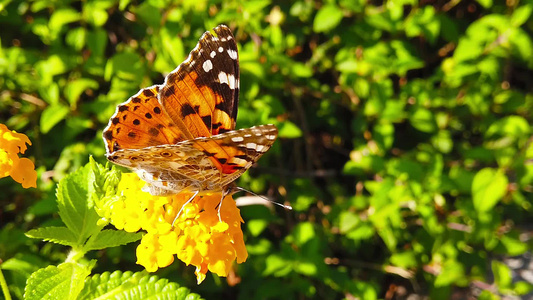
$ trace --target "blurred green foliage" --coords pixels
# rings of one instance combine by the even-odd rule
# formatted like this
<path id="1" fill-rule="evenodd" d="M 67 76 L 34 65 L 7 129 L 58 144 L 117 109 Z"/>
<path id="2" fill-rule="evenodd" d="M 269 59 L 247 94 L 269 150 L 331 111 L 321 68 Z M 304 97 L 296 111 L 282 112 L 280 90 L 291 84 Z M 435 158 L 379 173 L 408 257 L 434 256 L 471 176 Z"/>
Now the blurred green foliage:
<path id="1" fill-rule="evenodd" d="M 21 298 L 27 277 L 37 269 L 63 261 L 67 254 L 63 246 L 38 243 L 22 234 L 35 226 L 58 225 L 55 191 L 57 181 L 87 163 L 90 154 L 103 163 L 105 150 L 100 136 L 116 106 L 145 86 L 162 83 L 165 75 L 182 62 L 203 32 L 223 22 L 232 28 L 240 46 L 241 90 L 237 128 L 274 122 L 280 130 L 280 138 L 254 169 L 240 178 L 239 185 L 291 204 L 295 210 L 272 212 L 261 206 L 242 207 L 245 236 L 250 257 L 229 280 L 212 276 L 196 287 L 193 270 L 178 262 L 156 274 L 186 287 L 208 299 L 274 299 L 403 298 L 412 293 L 447 300 L 453 294 L 491 299 L 507 295 L 523 295 L 533 290 L 533 285 L 519 279 L 503 259 L 530 253 L 533 191 L 533 86 L 533 1 L 330 1 L 210 1 L 206 0 L 164 1 L 92 0 L 80 1 L 4 1 L 0 1 L 0 122 L 29 136 L 33 143 L 30 149 L 40 175 L 38 189 L 24 190 L 7 178 L 0 180 L 0 256 L 13 297 Z M 93 254 L 98 261 L 94 271 L 138 271 L 133 244 Z"/>

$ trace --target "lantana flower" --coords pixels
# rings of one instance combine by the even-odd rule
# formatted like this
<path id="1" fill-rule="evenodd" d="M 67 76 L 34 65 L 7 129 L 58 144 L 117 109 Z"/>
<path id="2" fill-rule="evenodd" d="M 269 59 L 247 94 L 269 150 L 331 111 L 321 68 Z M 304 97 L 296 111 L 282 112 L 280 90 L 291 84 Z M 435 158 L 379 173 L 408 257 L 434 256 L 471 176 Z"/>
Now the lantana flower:
<path id="1" fill-rule="evenodd" d="M 31 142 L 27 136 L 8 129 L 6 125 L 0 123 L 0 178 L 11 176 L 16 182 L 21 183 L 23 188 L 36 187 L 37 174 L 33 162 L 27 158 L 20 158 L 18 154 L 23 154 L 27 149 L 26 144 L 31 145 Z"/>
<path id="2" fill-rule="evenodd" d="M 185 205 L 193 194 L 189 192 L 184 192 L 170 196 L 153 196 L 141 190 L 144 184 L 135 173 L 124 173 L 117 189 L 122 192 L 122 197 L 111 205 L 108 214 L 110 222 L 118 229 L 122 229 L 129 232 L 135 232 L 141 229 L 147 232 L 143 237 L 136 251 L 137 257 L 137 263 L 145 267 L 147 271 L 152 272 L 169 265 L 173 262 L 175 257 L 184 262 L 196 266 L 196 273 L 198 285 L 204 280 L 208 271 L 221 276 L 227 276 L 231 269 L 233 262 L 242 263 L 247 259 L 248 254 L 245 247 L 241 227 L 243 220 L 237 207 L 231 195 L 226 196 L 222 202 L 220 209 L 220 220 L 218 207 L 222 196 L 220 192 L 208 194 L 198 195 L 191 201 Z M 175 217 L 181 209 L 178 218 Z"/>

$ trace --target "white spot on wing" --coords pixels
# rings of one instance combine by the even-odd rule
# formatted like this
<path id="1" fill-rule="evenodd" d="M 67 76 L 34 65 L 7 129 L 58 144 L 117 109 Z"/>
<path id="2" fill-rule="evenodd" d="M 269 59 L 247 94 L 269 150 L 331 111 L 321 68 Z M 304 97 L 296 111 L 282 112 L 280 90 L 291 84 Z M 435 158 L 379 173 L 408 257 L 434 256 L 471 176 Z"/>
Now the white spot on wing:
<path id="1" fill-rule="evenodd" d="M 231 138 L 232 141 L 235 142 L 241 142 L 245 139 L 241 136 L 239 136 Z"/>
<path id="2" fill-rule="evenodd" d="M 224 72 L 220 72 L 218 75 L 219 82 L 222 84 L 225 83 L 229 85 L 228 81 L 228 77 L 226 73 Z"/>
<path id="3" fill-rule="evenodd" d="M 221 54 L 222 53 L 224 49 L 222 48 L 224 47 L 219 47 L 218 50 Z"/>
<path id="4" fill-rule="evenodd" d="M 228 80 L 230 89 L 235 89 L 236 79 L 235 81 L 235 76 L 233 74 L 229 74 L 228 76 Z"/>
<path id="5" fill-rule="evenodd" d="M 227 51 L 229 56 L 230 56 L 231 59 L 236 60 L 237 60 L 237 52 L 235 50 L 229 49 Z"/>
<path id="6" fill-rule="evenodd" d="M 259 145 L 256 147 L 256 151 L 259 152 L 263 152 L 263 149 L 266 147 L 263 145 Z"/>
<path id="7" fill-rule="evenodd" d="M 246 146 L 246 148 L 251 149 L 256 149 L 257 145 L 256 143 L 247 143 Z"/>
<path id="8" fill-rule="evenodd" d="M 232 74 L 228 74 L 224 72 L 220 72 L 218 75 L 219 82 L 222 84 L 226 84 L 231 88 L 229 89 L 234 89 L 236 88 L 236 84 L 237 82 L 234 75 Z"/>
<path id="9" fill-rule="evenodd" d="M 211 60 L 206 60 L 203 64 L 203 68 L 205 72 L 209 72 L 213 67 Z"/>
<path id="10" fill-rule="evenodd" d="M 211 58 L 214 58 L 216 56 L 216 52 L 214 51 L 213 50 L 210 54 Z"/>

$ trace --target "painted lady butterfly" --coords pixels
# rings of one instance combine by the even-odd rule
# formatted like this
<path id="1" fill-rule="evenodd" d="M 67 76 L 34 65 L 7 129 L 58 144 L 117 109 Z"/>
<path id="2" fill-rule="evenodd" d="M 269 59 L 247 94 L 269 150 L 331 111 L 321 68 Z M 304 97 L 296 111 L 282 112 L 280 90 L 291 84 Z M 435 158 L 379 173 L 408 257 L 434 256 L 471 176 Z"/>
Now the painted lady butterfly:
<path id="1" fill-rule="evenodd" d="M 234 131 L 238 105 L 239 79 L 239 69 L 237 44 L 229 28 L 221 24 L 214 29 L 216 36 L 209 32 L 205 32 L 186 60 L 167 76 L 163 84 L 143 89 L 123 103 L 118 106 L 103 134 L 108 160 L 134 170 L 147 184 L 144 189 L 154 195 L 171 195 L 182 191 L 199 192 L 223 192 L 272 146 L 277 136 L 277 128 L 273 125 L 263 125 Z"/>

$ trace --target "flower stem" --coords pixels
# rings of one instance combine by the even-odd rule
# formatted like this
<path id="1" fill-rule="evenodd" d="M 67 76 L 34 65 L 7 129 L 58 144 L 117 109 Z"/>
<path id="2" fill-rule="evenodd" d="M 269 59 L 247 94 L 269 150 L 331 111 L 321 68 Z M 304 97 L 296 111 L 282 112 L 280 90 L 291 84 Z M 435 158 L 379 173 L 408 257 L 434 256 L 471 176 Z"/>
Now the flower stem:
<path id="1" fill-rule="evenodd" d="M 4 276 L 0 267 L 0 285 L 4 295 L 4 299 L 9 300 L 11 300 L 12 299 L 10 295 L 7 283 L 5 280 Z"/>

